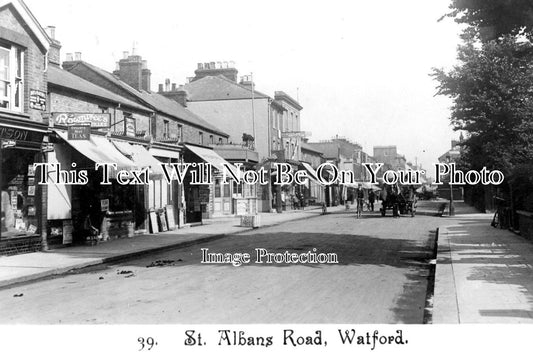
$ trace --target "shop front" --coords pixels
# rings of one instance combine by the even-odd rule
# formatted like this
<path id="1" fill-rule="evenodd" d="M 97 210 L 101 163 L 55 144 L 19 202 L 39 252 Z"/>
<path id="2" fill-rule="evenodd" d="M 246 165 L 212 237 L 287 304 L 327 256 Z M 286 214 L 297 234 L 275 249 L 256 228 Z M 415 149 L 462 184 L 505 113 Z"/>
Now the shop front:
<path id="1" fill-rule="evenodd" d="M 38 178 L 33 164 L 43 161 L 42 147 L 47 135 L 47 127 L 42 124 L 27 120 L 17 119 L 14 115 L 0 113 L 0 171 L 1 205 L 0 255 L 10 255 L 41 250 L 42 244 L 42 228 L 43 224 L 42 215 L 42 187 L 37 184 Z"/>
<path id="2" fill-rule="evenodd" d="M 169 184 L 164 177 L 160 179 L 155 179 L 150 183 L 148 191 L 148 204 L 149 210 L 152 215 L 150 219 L 151 221 L 156 217 L 160 219 L 159 231 L 173 230 L 183 226 L 185 222 L 183 189 L 176 180 L 172 180 Z M 170 167 L 170 164 L 181 163 L 181 149 L 178 145 L 155 142 L 150 147 L 149 152 L 159 164 L 165 164 Z M 166 226 L 164 225 L 165 219 L 166 215 Z"/>
<path id="3" fill-rule="evenodd" d="M 50 246 L 70 244 L 94 244 L 98 242 L 125 237 L 132 237 L 136 230 L 143 231 L 146 227 L 145 195 L 144 190 L 146 186 L 133 184 L 118 184 L 117 179 L 117 171 L 137 171 L 143 168 L 122 153 L 105 135 L 92 132 L 88 138 L 81 140 L 73 139 L 64 131 L 56 130 L 55 147 L 54 151 L 49 153 L 48 163 L 57 163 L 61 165 L 53 166 L 47 171 L 50 181 L 48 199 L 48 214 L 49 242 Z M 75 184 L 65 184 L 61 181 L 57 181 L 56 167 L 78 174 L 82 171 L 86 171 L 87 177 L 85 183 Z M 103 168 L 96 169 L 96 164 L 116 164 L 117 169 L 111 168 L 106 175 Z"/>
<path id="4" fill-rule="evenodd" d="M 185 191 L 187 211 L 189 212 L 188 216 L 197 220 L 198 217 L 205 218 L 218 217 L 232 215 L 236 214 L 237 205 L 239 211 L 250 211 L 248 195 L 244 199 L 242 184 L 233 183 L 229 175 L 227 177 L 228 183 L 223 182 L 223 173 L 226 165 L 236 177 L 239 173 L 236 167 L 227 161 L 214 151 L 207 148 L 186 144 L 187 152 L 186 161 L 196 163 L 197 168 L 199 163 L 208 163 L 211 167 L 212 182 L 209 184 L 196 186 L 186 179 Z M 240 204 L 236 203 L 236 199 L 240 199 Z M 253 204 L 257 204 L 254 199 Z M 243 203 L 248 204 L 243 207 Z M 204 172 L 197 172 L 200 174 Z"/>

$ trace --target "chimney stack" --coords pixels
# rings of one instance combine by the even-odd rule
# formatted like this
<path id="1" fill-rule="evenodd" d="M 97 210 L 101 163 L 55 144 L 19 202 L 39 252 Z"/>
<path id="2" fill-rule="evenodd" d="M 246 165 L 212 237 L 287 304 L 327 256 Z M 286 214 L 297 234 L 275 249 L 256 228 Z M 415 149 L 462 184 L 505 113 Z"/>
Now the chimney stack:
<path id="1" fill-rule="evenodd" d="M 148 68 L 148 64 L 146 60 L 142 60 L 142 57 L 138 55 L 132 55 L 130 56 L 128 51 L 123 51 L 123 58 L 118 63 L 117 69 L 113 73 L 126 83 L 139 91 L 143 90 L 149 92 L 151 91 L 151 72 Z"/>
<path id="2" fill-rule="evenodd" d="M 166 78 L 165 82 L 165 86 L 167 89 L 163 91 L 163 84 L 159 84 L 159 94 L 160 94 L 168 98 L 181 104 L 182 106 L 187 107 L 188 93 L 182 84 L 177 88 L 175 83 L 172 83 L 171 91 L 169 88 L 170 86 L 170 80 Z"/>
<path id="3" fill-rule="evenodd" d="M 198 63 L 195 72 L 195 76 L 192 81 L 198 80 L 207 76 L 217 76 L 222 75 L 233 82 L 237 82 L 238 76 L 238 72 L 234 65 L 233 61 L 229 62 L 225 61 L 219 61 L 215 62 Z"/>
<path id="4" fill-rule="evenodd" d="M 61 64 L 61 57 L 60 53 L 61 47 L 61 43 L 57 40 L 55 38 L 55 26 L 47 26 L 46 31 L 49 36 L 51 40 L 51 42 L 48 55 L 48 63 L 56 66 L 60 66 Z"/>
<path id="5" fill-rule="evenodd" d="M 74 53 L 75 59 L 74 57 L 75 61 L 81 61 L 82 53 L 80 52 L 76 52 Z"/>

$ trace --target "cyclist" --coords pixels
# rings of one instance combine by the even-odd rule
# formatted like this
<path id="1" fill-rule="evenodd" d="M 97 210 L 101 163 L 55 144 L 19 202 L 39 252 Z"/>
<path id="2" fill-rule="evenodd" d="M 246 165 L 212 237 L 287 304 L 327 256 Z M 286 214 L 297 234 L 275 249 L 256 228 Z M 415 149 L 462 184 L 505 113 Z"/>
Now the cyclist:
<path id="1" fill-rule="evenodd" d="M 359 218 L 361 216 L 364 204 L 364 192 L 361 186 L 358 186 L 358 188 L 356 192 L 357 204 L 357 218 Z"/>

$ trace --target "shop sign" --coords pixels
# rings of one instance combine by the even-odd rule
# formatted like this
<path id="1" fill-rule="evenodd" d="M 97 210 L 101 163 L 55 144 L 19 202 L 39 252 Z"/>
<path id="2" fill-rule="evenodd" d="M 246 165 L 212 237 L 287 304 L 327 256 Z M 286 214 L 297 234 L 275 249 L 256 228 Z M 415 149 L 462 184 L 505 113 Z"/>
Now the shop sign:
<path id="1" fill-rule="evenodd" d="M 307 136 L 306 132 L 302 131 L 287 131 L 281 133 L 282 138 L 304 138 Z"/>
<path id="2" fill-rule="evenodd" d="M 106 128 L 110 127 L 110 113 L 52 113 L 52 120 L 55 125 L 61 125 L 65 126 L 87 124 L 94 128 Z"/>
<path id="3" fill-rule="evenodd" d="M 135 137 L 136 135 L 136 130 L 135 119 L 131 117 L 125 117 L 124 122 L 125 120 L 125 134 L 126 136 Z"/>
<path id="4" fill-rule="evenodd" d="M 44 133 L 17 128 L 11 127 L 4 127 L 0 126 L 0 139 L 4 140 L 23 141 L 42 142 Z"/>
<path id="5" fill-rule="evenodd" d="M 46 93 L 42 91 L 33 89 L 30 89 L 29 106 L 32 109 L 34 109 L 42 111 L 46 111 Z"/>
<path id="6" fill-rule="evenodd" d="M 77 125 L 73 126 L 69 126 L 68 129 L 68 140 L 90 140 L 91 130 L 91 126 L 87 125 Z"/>
<path id="7" fill-rule="evenodd" d="M 104 212 L 109 211 L 109 199 L 102 199 L 101 201 L 100 199 L 101 207 L 101 211 Z"/>

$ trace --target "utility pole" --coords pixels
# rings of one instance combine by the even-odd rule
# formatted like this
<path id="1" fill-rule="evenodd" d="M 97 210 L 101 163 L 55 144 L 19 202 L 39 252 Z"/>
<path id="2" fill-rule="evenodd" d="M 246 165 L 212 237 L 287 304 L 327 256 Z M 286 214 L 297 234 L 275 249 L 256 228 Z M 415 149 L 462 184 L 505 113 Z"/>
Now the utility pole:
<path id="1" fill-rule="evenodd" d="M 250 73 L 251 85 L 251 92 L 252 90 L 251 97 L 252 117 L 252 132 L 254 139 L 254 145 L 257 138 L 256 136 L 255 125 L 255 119 L 254 100 L 254 89 L 253 72 Z"/>

